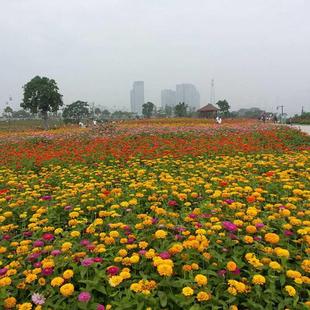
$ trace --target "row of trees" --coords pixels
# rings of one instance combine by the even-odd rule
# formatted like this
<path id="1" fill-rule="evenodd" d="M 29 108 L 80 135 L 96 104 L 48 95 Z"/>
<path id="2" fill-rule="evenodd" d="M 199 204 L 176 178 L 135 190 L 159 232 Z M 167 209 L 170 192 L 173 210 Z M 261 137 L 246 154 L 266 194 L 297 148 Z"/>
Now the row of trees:
<path id="1" fill-rule="evenodd" d="M 11 107 L 6 107 L 4 111 L 4 115 L 9 118 L 11 117 L 18 118 L 30 118 L 32 114 L 41 115 L 44 122 L 44 128 L 48 129 L 48 117 L 49 113 L 56 113 L 63 105 L 63 96 L 59 93 L 59 89 L 55 80 L 44 77 L 36 76 L 23 87 L 24 92 L 21 107 L 24 109 L 14 112 Z M 91 117 L 102 118 L 133 118 L 133 113 L 118 111 L 111 113 L 106 109 L 102 111 L 98 108 L 91 112 L 87 102 L 79 100 L 65 107 L 62 114 L 64 120 L 68 122 L 72 122 L 76 123 L 83 119 Z M 174 107 L 167 106 L 163 109 L 156 110 L 155 104 L 151 102 L 147 102 L 143 106 L 142 112 L 143 116 L 149 118 L 156 114 L 157 116 L 164 115 L 182 117 L 189 116 L 188 106 L 183 102 L 178 104 Z M 230 108 L 226 100 L 217 102 L 222 114 L 228 116 Z"/>

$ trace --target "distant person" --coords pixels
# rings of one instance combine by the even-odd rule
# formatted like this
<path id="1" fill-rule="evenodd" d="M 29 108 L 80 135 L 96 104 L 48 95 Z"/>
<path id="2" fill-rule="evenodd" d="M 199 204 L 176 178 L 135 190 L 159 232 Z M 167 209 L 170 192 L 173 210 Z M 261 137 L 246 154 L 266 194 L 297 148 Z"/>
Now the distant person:
<path id="1" fill-rule="evenodd" d="M 217 124 L 221 124 L 222 122 L 222 120 L 220 116 L 217 116 L 216 118 L 216 122 Z"/>
<path id="2" fill-rule="evenodd" d="M 278 121 L 277 117 L 278 116 L 274 115 L 273 120 L 274 123 L 277 123 Z"/>

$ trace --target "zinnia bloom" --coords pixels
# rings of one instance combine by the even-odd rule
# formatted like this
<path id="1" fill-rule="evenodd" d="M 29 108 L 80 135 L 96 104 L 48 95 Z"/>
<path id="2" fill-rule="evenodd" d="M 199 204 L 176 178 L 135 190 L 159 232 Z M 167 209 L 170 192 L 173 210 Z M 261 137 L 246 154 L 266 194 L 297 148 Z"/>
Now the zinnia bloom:
<path id="1" fill-rule="evenodd" d="M 236 225 L 231 222 L 227 221 L 223 221 L 225 222 L 222 222 L 222 225 L 226 230 L 234 232 L 235 231 L 238 229 Z"/>
<path id="2" fill-rule="evenodd" d="M 78 297 L 78 300 L 81 302 L 88 302 L 91 298 L 91 294 L 89 292 L 83 291 L 85 292 L 81 292 Z"/>
<path id="3" fill-rule="evenodd" d="M 37 305 L 42 305 L 44 304 L 46 299 L 45 298 L 44 296 L 38 293 L 34 293 L 31 298 L 32 302 Z"/>

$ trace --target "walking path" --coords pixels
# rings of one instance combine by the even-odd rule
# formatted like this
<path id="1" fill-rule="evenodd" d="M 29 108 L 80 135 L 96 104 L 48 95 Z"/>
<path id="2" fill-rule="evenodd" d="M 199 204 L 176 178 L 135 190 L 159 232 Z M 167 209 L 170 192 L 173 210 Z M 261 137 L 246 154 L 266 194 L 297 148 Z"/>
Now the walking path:
<path id="1" fill-rule="evenodd" d="M 310 134 L 310 125 L 292 125 L 293 127 L 299 129 L 304 132 L 308 134 L 309 136 Z"/>

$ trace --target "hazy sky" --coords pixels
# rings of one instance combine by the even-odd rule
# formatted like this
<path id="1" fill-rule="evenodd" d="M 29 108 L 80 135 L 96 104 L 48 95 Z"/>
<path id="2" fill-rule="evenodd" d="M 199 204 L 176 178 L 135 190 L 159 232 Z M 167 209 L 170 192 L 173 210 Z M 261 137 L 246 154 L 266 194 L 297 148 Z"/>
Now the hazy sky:
<path id="1" fill-rule="evenodd" d="M 122 0 L 0 0 L 0 112 L 11 95 L 13 99 L 12 107 L 17 108 L 22 99 L 22 86 L 37 74 L 56 79 L 66 105 L 80 99 L 110 108 L 116 107 L 129 109 L 129 92 L 134 80 L 145 80 L 145 100 L 160 105 L 160 91 L 164 88 L 174 88 L 177 83 L 194 83 L 201 93 L 201 107 L 210 101 L 210 79 L 215 78 L 215 100 L 226 98 L 234 110 L 244 107 L 255 106 L 274 111 L 276 106 L 282 104 L 289 113 L 300 113 L 302 105 L 310 112 L 310 0 Z"/>

